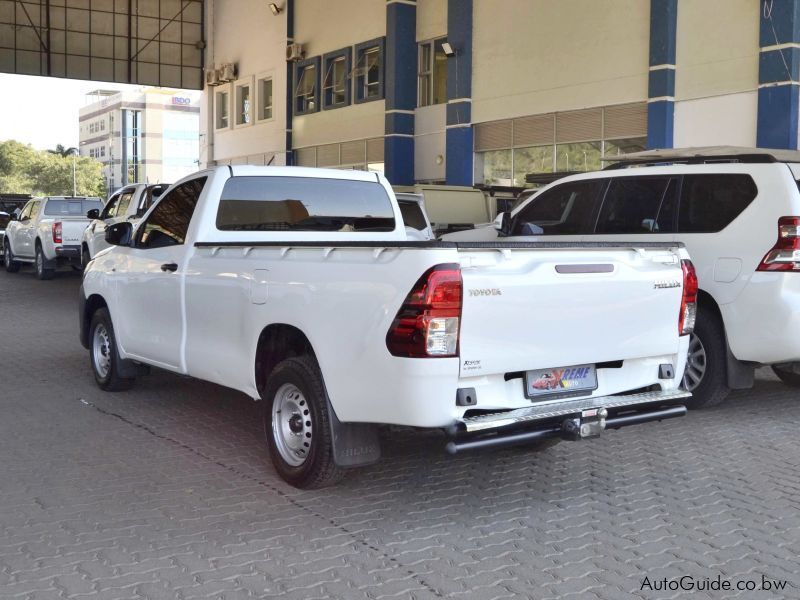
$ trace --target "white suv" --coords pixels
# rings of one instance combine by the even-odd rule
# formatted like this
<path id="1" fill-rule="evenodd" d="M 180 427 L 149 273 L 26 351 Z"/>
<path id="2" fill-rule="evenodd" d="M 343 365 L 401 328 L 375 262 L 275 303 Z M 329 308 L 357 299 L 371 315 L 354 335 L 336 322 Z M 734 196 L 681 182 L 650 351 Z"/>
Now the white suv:
<path id="1" fill-rule="evenodd" d="M 685 244 L 696 267 L 700 288 L 697 322 L 691 341 L 683 385 L 694 394 L 686 404 L 695 407 L 720 403 L 730 390 L 752 387 L 754 367 L 768 364 L 787 385 L 800 386 L 800 169 L 800 152 L 741 148 L 717 147 L 645 152 L 625 156 L 617 164 L 602 171 L 566 177 L 546 187 L 506 215 L 499 215 L 494 225 L 444 236 L 446 240 L 490 241 L 502 236 L 507 239 L 620 241 L 679 241 Z"/>

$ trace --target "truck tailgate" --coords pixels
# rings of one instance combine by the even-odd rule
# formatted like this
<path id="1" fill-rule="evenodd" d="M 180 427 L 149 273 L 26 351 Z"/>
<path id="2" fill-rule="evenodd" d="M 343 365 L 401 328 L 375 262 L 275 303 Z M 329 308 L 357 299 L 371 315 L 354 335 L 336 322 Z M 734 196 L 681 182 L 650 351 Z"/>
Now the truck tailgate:
<path id="1" fill-rule="evenodd" d="M 682 291 L 682 273 L 677 248 L 598 247 L 519 248 L 487 250 L 459 248 L 463 282 L 463 306 L 460 339 L 461 377 L 465 377 L 571 366 L 678 353 L 678 321 Z"/>
<path id="2" fill-rule="evenodd" d="M 61 237 L 63 246 L 81 245 L 82 236 L 84 231 L 91 222 L 84 217 L 60 217 L 49 217 L 40 222 L 48 228 L 52 227 L 53 223 L 61 223 L 62 233 Z"/>

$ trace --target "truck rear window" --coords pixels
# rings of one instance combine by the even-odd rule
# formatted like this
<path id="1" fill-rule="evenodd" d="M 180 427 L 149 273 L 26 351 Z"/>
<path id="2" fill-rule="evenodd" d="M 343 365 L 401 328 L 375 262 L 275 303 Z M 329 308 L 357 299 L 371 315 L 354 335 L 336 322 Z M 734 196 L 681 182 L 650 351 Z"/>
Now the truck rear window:
<path id="1" fill-rule="evenodd" d="M 224 186 L 216 219 L 217 229 L 224 231 L 290 231 L 387 232 L 395 230 L 395 220 L 391 202 L 383 187 L 377 182 L 298 177 L 258 176 L 240 176 L 230 178 Z"/>
<path id="2" fill-rule="evenodd" d="M 44 215 L 55 216 L 85 216 L 89 210 L 95 209 L 102 210 L 103 206 L 102 202 L 98 200 L 63 200 L 51 199 L 46 202 L 44 210 Z"/>

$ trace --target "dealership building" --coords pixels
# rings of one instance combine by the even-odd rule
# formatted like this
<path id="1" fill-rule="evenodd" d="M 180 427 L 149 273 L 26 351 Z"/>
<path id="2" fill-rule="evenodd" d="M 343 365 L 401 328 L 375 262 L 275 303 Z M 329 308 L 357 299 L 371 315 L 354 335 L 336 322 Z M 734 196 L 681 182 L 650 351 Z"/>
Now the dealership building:
<path id="1" fill-rule="evenodd" d="M 728 145 L 797 148 L 800 66 L 800 3 L 792 0 L 502 0 L 284 0 L 280 2 L 206 0 L 205 92 L 202 99 L 201 164 L 285 164 L 382 170 L 395 185 L 427 182 L 467 185 L 478 183 L 523 185 L 526 174 L 597 169 L 602 157 L 654 147 Z"/>
<path id="2" fill-rule="evenodd" d="M 103 164 L 103 174 L 108 190 L 114 190 L 130 183 L 170 183 L 197 170 L 199 165 L 200 92 L 149 88 L 135 91 L 96 90 L 87 94 L 87 104 L 79 110 L 79 155 L 94 158 Z"/>

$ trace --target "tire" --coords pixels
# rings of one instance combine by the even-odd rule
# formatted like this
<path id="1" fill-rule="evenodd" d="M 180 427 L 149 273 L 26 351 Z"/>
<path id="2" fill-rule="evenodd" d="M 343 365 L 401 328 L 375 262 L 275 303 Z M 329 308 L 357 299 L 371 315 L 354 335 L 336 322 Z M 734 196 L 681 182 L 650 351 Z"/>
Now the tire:
<path id="1" fill-rule="evenodd" d="M 46 267 L 45 261 L 46 262 L 41 245 L 37 241 L 35 253 L 35 271 L 37 279 L 42 280 L 49 280 L 53 278 L 55 273 L 54 269 Z"/>
<path id="2" fill-rule="evenodd" d="M 118 369 L 119 359 L 113 327 L 109 313 L 106 308 L 99 308 L 92 316 L 90 327 L 90 358 L 92 369 L 97 385 L 105 391 L 123 391 L 131 388 L 136 380 L 132 378 L 123 378 L 118 375 Z"/>
<path id="3" fill-rule="evenodd" d="M 309 356 L 288 358 L 277 365 L 269 376 L 264 393 L 264 430 L 272 463 L 281 478 L 291 485 L 301 489 L 315 489 L 332 485 L 344 477 L 344 470 L 337 466 L 334 460 L 328 401 L 322 376 L 315 359 Z"/>
<path id="4" fill-rule="evenodd" d="M 84 271 L 91 259 L 89 252 L 88 245 L 84 244 L 81 249 L 81 266 L 79 270 Z"/>
<path id="5" fill-rule="evenodd" d="M 20 269 L 20 263 L 14 260 L 14 256 L 12 251 L 10 247 L 10 243 L 4 239 L 3 259 L 5 270 L 9 273 L 17 273 Z"/>
<path id="6" fill-rule="evenodd" d="M 785 384 L 791 387 L 800 387 L 800 373 L 774 365 L 772 369 L 776 376 Z"/>
<path id="7" fill-rule="evenodd" d="M 681 387 L 692 392 L 693 396 L 684 403 L 690 409 L 715 406 L 723 402 L 730 393 L 730 389 L 727 384 L 727 344 L 723 325 L 720 318 L 713 312 L 699 308 L 694 333 L 691 335 L 689 353 Z"/>

